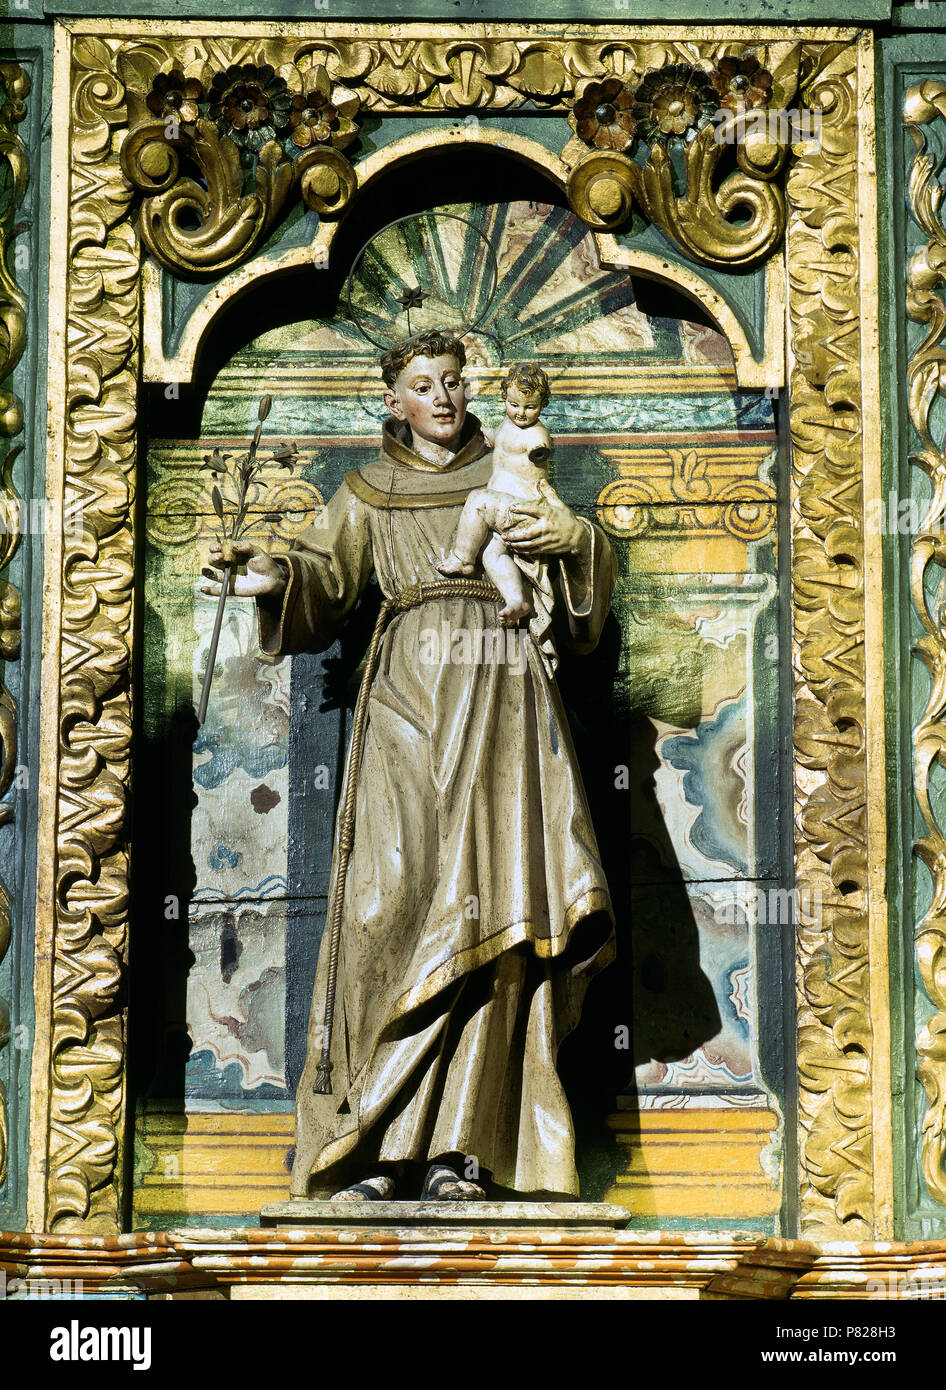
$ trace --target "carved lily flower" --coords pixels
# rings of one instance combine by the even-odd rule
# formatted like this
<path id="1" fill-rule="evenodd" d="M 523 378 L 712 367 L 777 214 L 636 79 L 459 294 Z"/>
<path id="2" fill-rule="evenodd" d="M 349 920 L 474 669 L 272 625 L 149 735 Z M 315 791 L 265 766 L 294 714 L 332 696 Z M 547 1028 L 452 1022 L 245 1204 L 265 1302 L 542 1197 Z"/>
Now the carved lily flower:
<path id="1" fill-rule="evenodd" d="M 148 109 L 156 118 L 163 120 L 175 119 L 184 124 L 193 124 L 198 120 L 200 112 L 198 103 L 205 98 L 203 85 L 197 78 L 187 78 L 180 69 L 176 68 L 167 73 L 159 72 L 155 77 L 146 101 Z"/>
<path id="2" fill-rule="evenodd" d="M 717 70 L 711 75 L 711 82 L 718 96 L 720 106 L 730 111 L 735 115 L 741 115 L 748 109 L 753 109 L 764 105 L 768 102 L 773 80 L 772 74 L 762 66 L 755 56 L 747 55 L 742 57 L 727 56 L 720 60 Z"/>
<path id="3" fill-rule="evenodd" d="M 637 123 L 633 114 L 634 94 L 619 78 L 612 77 L 600 82 L 589 82 L 574 105 L 573 122 L 577 134 L 587 145 L 621 152 L 629 148 L 635 139 Z"/>
<path id="4" fill-rule="evenodd" d="M 214 76 L 210 94 L 210 115 L 217 123 L 220 131 L 248 149 L 257 152 L 269 141 L 275 139 L 276 130 L 288 125 L 291 100 L 284 78 L 276 75 L 272 66 L 265 64 L 259 68 L 253 65 L 235 65 Z"/>
<path id="5" fill-rule="evenodd" d="M 231 455 L 221 453 L 219 449 L 215 448 L 210 455 L 205 455 L 201 468 L 207 468 L 215 475 L 227 471 L 227 464 Z"/>
<path id="6" fill-rule="evenodd" d="M 717 103 L 712 87 L 701 72 L 685 64 L 669 66 L 646 75 L 637 91 L 633 112 L 641 136 L 651 144 L 664 144 L 673 138 L 692 138 L 695 132 L 710 121 Z"/>
<path id="7" fill-rule="evenodd" d="M 291 442 L 287 442 L 280 445 L 272 451 L 272 461 L 282 468 L 292 469 L 298 458 L 298 451 L 296 445 Z"/>
<path id="8" fill-rule="evenodd" d="M 305 91 L 292 97 L 289 119 L 292 143 L 303 150 L 314 144 L 329 144 L 338 149 L 344 148 L 356 138 L 357 127 L 351 118 L 358 109 L 359 101 L 356 94 L 343 87 L 333 88 L 325 66 L 318 66 L 309 75 Z"/>

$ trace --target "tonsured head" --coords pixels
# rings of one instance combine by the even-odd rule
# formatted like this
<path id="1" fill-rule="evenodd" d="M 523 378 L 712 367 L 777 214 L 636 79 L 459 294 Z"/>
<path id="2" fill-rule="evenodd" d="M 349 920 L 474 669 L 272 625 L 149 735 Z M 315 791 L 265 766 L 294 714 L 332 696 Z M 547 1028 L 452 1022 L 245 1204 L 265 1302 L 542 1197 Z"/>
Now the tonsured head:
<path id="1" fill-rule="evenodd" d="M 383 354 L 380 362 L 385 388 L 383 399 L 392 415 L 408 424 L 413 434 L 438 445 L 455 448 L 462 432 L 466 410 L 466 397 L 462 373 L 467 358 L 462 342 L 451 335 L 430 330 Z"/>

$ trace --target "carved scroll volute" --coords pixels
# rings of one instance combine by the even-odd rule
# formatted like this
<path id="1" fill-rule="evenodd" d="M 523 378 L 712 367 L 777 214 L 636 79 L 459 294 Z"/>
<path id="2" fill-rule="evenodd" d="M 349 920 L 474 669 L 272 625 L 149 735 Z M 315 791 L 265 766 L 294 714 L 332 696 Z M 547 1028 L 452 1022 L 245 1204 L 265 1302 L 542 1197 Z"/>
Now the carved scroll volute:
<path id="1" fill-rule="evenodd" d="M 782 108 L 797 86 L 800 44 L 781 44 L 734 56 L 706 43 L 698 62 L 679 62 L 680 46 L 649 42 L 626 46 L 481 39 L 445 42 L 260 44 L 252 59 L 221 68 L 199 54 L 188 66 L 176 66 L 174 45 L 148 42 L 118 56 L 128 99 L 129 129 L 121 154 L 124 176 L 141 196 L 140 234 L 157 261 L 178 276 L 218 274 L 246 260 L 258 249 L 293 196 L 326 218 L 341 215 L 358 185 L 355 169 L 341 151 L 357 138 L 356 116 L 362 103 L 385 111 L 404 104 L 455 110 L 538 101 L 564 109 L 576 134 L 563 151 L 571 206 L 591 227 L 614 230 L 627 224 L 634 209 L 660 227 L 688 256 L 711 265 L 740 267 L 760 262 L 775 248 L 785 229 L 784 197 L 776 183 L 792 137 Z M 736 167 L 721 175 L 721 164 L 734 147 Z"/>
<path id="2" fill-rule="evenodd" d="M 928 1106 L 922 1122 L 921 1166 L 929 1193 L 936 1200 L 946 1204 L 946 828 L 931 789 L 932 778 L 946 767 L 946 607 L 932 596 L 941 593 L 946 569 L 946 452 L 934 436 L 932 420 L 946 377 L 946 351 L 942 346 L 946 328 L 946 230 L 942 218 L 944 187 L 938 174 L 943 162 L 927 152 L 931 137 L 946 138 L 946 84 L 930 79 L 907 90 L 903 117 L 916 147 L 908 186 L 910 211 L 928 240 L 910 259 L 906 291 L 906 310 L 913 319 L 927 325 L 927 333 L 910 359 L 908 370 L 908 402 L 910 418 L 919 440 L 910 461 L 926 473 L 933 489 L 928 511 L 911 544 L 911 593 L 914 610 L 926 633 L 913 647 L 930 674 L 930 689 L 925 709 L 914 730 L 914 788 L 925 830 L 915 843 L 915 854 L 927 866 L 932 884 L 932 901 L 916 928 L 916 968 L 934 1011 L 917 1035 L 918 1076 L 926 1090 Z M 940 572 L 937 579 L 930 575 L 931 566 Z"/>
<path id="3" fill-rule="evenodd" d="M 591 226 L 602 229 L 618 228 L 628 222 L 634 204 L 692 258 L 710 265 L 745 266 L 764 260 L 781 241 L 785 226 L 785 205 L 782 190 L 769 182 L 785 163 L 786 147 L 765 147 L 761 172 L 752 171 L 750 149 L 741 149 L 738 156 L 746 168 L 733 173 L 715 189 L 713 177 L 722 152 L 713 127 L 698 134 L 685 153 L 687 197 L 679 198 L 674 187 L 674 174 L 669 154 L 659 146 L 652 150 L 645 165 L 639 166 L 628 158 L 610 153 L 589 153 L 569 176 L 568 197 L 573 210 Z"/>
<path id="4" fill-rule="evenodd" d="M 635 89 L 616 78 L 588 81 L 580 87 L 571 118 L 578 138 L 566 147 L 565 156 L 577 161 L 570 174 L 567 191 L 572 208 L 589 226 L 615 230 L 628 224 L 634 206 L 692 258 L 711 265 L 744 266 L 763 261 L 783 238 L 786 206 L 781 189 L 773 182 L 784 168 L 791 126 L 784 116 L 767 110 L 772 77 L 755 59 L 723 59 L 711 75 L 680 63 L 649 72 Z M 716 178 L 725 153 L 734 146 L 737 167 L 721 179 Z M 675 169 L 671 149 L 679 151 L 686 193 L 678 193 L 679 169 Z"/>
<path id="5" fill-rule="evenodd" d="M 221 274 L 248 259 L 267 237 L 282 210 L 296 193 L 323 217 L 340 216 L 358 183 L 349 161 L 339 152 L 357 137 L 358 96 L 330 79 L 324 66 L 301 69 L 285 64 L 278 72 L 267 62 L 236 64 L 214 72 L 206 62 L 184 71 L 167 59 L 161 69 L 155 66 L 161 55 L 149 50 L 135 54 L 125 62 L 130 130 L 121 148 L 121 168 L 128 182 L 143 196 L 139 224 L 143 241 L 160 264 L 177 275 Z"/>

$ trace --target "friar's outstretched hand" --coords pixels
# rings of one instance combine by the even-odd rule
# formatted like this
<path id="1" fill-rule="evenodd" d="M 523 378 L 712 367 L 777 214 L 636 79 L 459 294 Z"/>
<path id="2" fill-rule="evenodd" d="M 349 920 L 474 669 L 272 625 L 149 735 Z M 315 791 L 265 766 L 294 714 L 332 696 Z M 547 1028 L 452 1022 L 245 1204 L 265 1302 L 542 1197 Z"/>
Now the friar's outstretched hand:
<path id="1" fill-rule="evenodd" d="M 510 509 L 510 515 L 522 516 L 522 520 L 502 533 L 502 541 L 513 552 L 527 557 L 579 555 L 585 547 L 587 530 L 575 514 L 548 484 L 542 481 L 537 484 L 543 500 L 534 502 L 520 502 Z"/>
<path id="2" fill-rule="evenodd" d="M 232 575 L 229 592 L 239 597 L 279 596 L 286 589 L 287 577 L 284 568 L 265 551 L 256 546 L 241 542 L 233 542 L 231 548 L 233 566 L 246 566 L 246 574 Z M 219 544 L 213 544 L 208 555 L 211 568 L 201 570 L 206 580 L 200 586 L 202 593 L 217 596 L 221 593 L 221 580 L 215 575 L 214 570 L 223 570 L 228 562 Z"/>

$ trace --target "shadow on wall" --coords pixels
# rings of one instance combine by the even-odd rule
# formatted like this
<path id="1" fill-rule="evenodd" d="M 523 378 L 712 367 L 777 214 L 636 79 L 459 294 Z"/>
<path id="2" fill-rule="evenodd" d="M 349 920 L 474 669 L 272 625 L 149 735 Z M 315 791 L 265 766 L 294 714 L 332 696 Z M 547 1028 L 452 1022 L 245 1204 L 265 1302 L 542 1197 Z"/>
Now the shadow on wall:
<path id="1" fill-rule="evenodd" d="M 634 1096 L 636 1067 L 649 1061 L 671 1062 L 684 1059 L 719 1032 L 722 1021 L 711 984 L 701 969 L 699 934 L 691 903 L 655 794 L 654 774 L 659 766 L 654 725 L 647 715 L 646 691 L 630 689 L 620 670 L 621 634 L 618 618 L 612 612 L 596 652 L 562 661 L 558 681 L 570 720 L 616 917 L 617 952 L 615 962 L 591 983 L 579 1027 L 561 1046 L 559 1068 L 573 1112 L 584 1196 L 598 1200 L 627 1162 L 605 1123 L 619 1095 Z M 694 672 L 695 679 L 678 692 L 674 720 L 681 728 L 699 724 L 701 677 Z"/>

